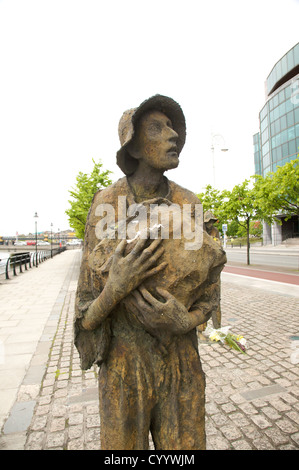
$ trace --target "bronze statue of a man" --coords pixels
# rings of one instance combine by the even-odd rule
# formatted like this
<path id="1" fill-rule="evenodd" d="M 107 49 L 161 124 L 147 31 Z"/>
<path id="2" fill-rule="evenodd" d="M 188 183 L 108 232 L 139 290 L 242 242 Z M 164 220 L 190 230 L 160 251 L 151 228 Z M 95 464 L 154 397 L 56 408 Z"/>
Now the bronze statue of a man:
<path id="1" fill-rule="evenodd" d="M 99 365 L 99 394 L 101 429 L 101 448 L 107 450 L 133 450 L 148 449 L 150 431 L 156 450 L 192 450 L 205 449 L 205 380 L 198 352 L 196 326 L 206 322 L 217 309 L 220 301 L 219 276 L 226 260 L 224 251 L 205 230 L 200 248 L 186 250 L 184 237 L 152 237 L 150 231 L 131 242 L 127 238 L 114 236 L 101 239 L 98 234 L 100 215 L 111 207 L 116 210 L 119 201 L 125 198 L 127 206 L 151 207 L 153 203 L 182 208 L 188 205 L 193 208 L 201 202 L 194 194 L 166 178 L 164 172 L 178 166 L 180 153 L 185 143 L 186 131 L 184 115 L 179 105 L 173 99 L 156 94 L 136 108 L 126 111 L 120 120 L 119 131 L 121 147 L 117 154 L 117 163 L 126 175 L 109 187 L 95 194 L 87 219 L 83 255 L 76 299 L 75 330 L 75 343 L 80 355 L 82 369 L 88 369 L 95 363 Z M 127 213 L 110 222 L 118 234 L 136 215 Z"/>

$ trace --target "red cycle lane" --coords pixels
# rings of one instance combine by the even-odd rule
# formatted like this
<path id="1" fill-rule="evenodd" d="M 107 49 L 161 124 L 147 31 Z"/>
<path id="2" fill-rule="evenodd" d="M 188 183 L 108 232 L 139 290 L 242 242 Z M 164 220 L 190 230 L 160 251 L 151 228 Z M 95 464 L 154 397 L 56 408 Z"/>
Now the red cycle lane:
<path id="1" fill-rule="evenodd" d="M 252 268 L 240 267 L 226 265 L 223 270 L 225 272 L 240 275 L 252 277 L 274 281 L 291 284 L 299 285 L 299 275 L 279 272 L 275 272 L 257 269 Z"/>

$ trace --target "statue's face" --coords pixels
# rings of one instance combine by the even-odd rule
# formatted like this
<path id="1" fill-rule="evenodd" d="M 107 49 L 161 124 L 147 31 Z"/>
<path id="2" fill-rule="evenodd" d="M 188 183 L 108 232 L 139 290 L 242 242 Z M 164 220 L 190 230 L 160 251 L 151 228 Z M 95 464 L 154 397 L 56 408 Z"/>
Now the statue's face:
<path id="1" fill-rule="evenodd" d="M 178 135 L 174 130 L 170 119 L 164 114 L 156 110 L 152 110 L 144 114 L 139 120 L 134 137 L 130 145 L 129 150 L 133 157 L 143 161 L 149 166 L 163 171 L 177 167 L 179 163 L 179 159 L 176 144 Z"/>

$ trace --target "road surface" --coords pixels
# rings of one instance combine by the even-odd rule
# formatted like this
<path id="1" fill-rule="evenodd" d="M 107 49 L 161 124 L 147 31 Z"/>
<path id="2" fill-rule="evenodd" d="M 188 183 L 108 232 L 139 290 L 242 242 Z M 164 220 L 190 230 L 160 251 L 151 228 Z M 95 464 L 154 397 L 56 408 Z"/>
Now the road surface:
<path id="1" fill-rule="evenodd" d="M 279 251 L 280 252 L 258 250 L 250 249 L 250 264 L 253 265 L 267 266 L 282 267 L 288 268 L 295 271 L 299 271 L 299 251 L 289 251 L 286 253 Z M 246 249 L 235 248 L 231 249 L 231 248 L 226 250 L 228 265 L 230 262 L 235 263 L 242 263 L 246 264 Z"/>

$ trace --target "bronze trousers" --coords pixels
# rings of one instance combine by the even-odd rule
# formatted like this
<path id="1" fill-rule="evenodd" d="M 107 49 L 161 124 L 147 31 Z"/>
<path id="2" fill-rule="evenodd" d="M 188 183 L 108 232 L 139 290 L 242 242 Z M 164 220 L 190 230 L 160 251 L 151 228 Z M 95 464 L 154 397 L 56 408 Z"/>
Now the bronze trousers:
<path id="1" fill-rule="evenodd" d="M 163 354 L 152 339 L 133 336 L 131 337 L 113 337 L 108 359 L 101 367 L 99 374 L 99 385 L 101 436 L 101 450 L 147 450 L 149 445 L 149 432 L 151 432 L 155 448 L 161 450 L 205 450 L 205 380 L 197 350 L 187 334 L 175 338 L 168 348 L 167 354 Z"/>

